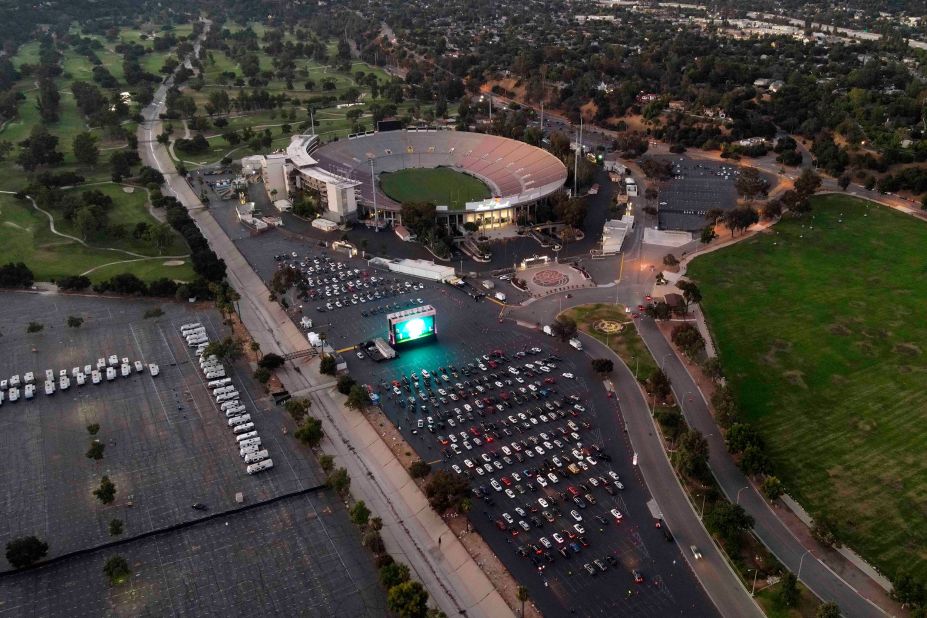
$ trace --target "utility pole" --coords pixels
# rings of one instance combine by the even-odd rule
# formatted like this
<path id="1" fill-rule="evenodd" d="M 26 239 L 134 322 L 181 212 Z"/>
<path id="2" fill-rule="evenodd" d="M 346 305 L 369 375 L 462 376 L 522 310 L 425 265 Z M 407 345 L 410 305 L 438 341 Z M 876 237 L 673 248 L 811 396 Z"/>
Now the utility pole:
<path id="1" fill-rule="evenodd" d="M 314 108 L 310 107 L 309 112 L 310 110 L 311 126 L 311 131 L 313 136 L 315 135 L 314 120 Z"/>
<path id="2" fill-rule="evenodd" d="M 540 104 L 540 124 L 542 137 L 543 137 L 544 125 L 544 102 L 542 97 L 542 100 Z"/>
<path id="3" fill-rule="evenodd" d="M 376 197 L 377 191 L 374 168 L 375 160 L 372 156 L 369 160 L 370 164 L 371 174 L 371 187 L 373 195 L 374 218 L 375 220 L 375 228 L 378 232 L 379 230 L 378 211 Z"/>
<path id="4" fill-rule="evenodd" d="M 489 109 L 489 119 L 490 125 L 492 122 L 492 99 L 491 94 L 488 95 Z"/>
<path id="5" fill-rule="evenodd" d="M 580 146 L 578 140 L 574 152 L 574 177 L 573 198 L 577 197 L 577 182 L 578 164 L 579 152 Z"/>

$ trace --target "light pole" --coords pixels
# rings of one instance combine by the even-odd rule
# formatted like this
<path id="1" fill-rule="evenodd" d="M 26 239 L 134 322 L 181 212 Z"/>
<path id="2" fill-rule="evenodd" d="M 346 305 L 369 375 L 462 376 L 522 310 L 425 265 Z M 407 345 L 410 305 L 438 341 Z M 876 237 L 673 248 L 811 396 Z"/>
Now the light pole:
<path id="1" fill-rule="evenodd" d="M 704 507 L 705 502 L 706 494 L 703 493 L 701 497 L 702 497 L 701 508 L 700 506 L 699 515 L 699 519 L 701 520 L 703 519 Z"/>
<path id="2" fill-rule="evenodd" d="M 802 555 L 800 561 L 798 572 L 796 577 L 800 580 L 800 577 L 804 559 L 807 554 L 811 553 L 811 550 L 806 550 Z"/>
<path id="3" fill-rule="evenodd" d="M 663 371 L 665 366 L 665 362 L 666 358 L 672 355 L 674 353 L 670 352 L 668 353 L 667 353 L 662 357 L 660 367 L 661 371 Z"/>
<path id="4" fill-rule="evenodd" d="M 754 568 L 754 575 L 753 582 L 751 590 L 751 596 L 754 597 L 755 595 L 755 589 L 756 581 L 758 573 L 758 569 Z"/>
<path id="5" fill-rule="evenodd" d="M 739 498 L 740 494 L 743 490 L 748 488 L 750 486 L 746 486 L 739 489 L 736 496 L 736 501 L 735 501 L 739 506 Z"/>

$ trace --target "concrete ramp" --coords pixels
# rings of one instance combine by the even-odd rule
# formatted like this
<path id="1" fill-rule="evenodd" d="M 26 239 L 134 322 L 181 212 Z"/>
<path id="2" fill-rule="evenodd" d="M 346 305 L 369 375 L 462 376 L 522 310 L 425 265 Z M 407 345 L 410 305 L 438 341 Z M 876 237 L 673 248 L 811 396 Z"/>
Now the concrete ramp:
<path id="1" fill-rule="evenodd" d="M 692 242 L 692 234 L 681 231 L 672 231 L 658 230 L 654 228 L 645 228 L 643 240 L 644 244 L 656 245 L 674 247 L 680 247 Z"/>

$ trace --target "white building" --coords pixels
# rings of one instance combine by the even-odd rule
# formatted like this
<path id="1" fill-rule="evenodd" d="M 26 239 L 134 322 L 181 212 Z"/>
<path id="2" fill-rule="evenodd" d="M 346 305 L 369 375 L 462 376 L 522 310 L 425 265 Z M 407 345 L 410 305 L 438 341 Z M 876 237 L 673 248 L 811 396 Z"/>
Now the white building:
<path id="1" fill-rule="evenodd" d="M 356 189 L 361 183 L 333 173 L 321 167 L 311 154 L 319 145 L 318 137 L 313 135 L 294 135 L 285 152 L 260 156 L 261 172 L 267 194 L 274 200 L 283 199 L 299 190 L 308 189 L 318 192 L 325 211 L 322 216 L 337 223 L 356 218 L 357 206 Z M 254 165 L 253 156 L 247 163 Z"/>
<path id="2" fill-rule="evenodd" d="M 602 236 L 602 255 L 616 254 L 621 251 L 625 237 L 633 227 L 634 223 L 634 217 L 630 215 L 625 215 L 619 220 L 607 220 L 604 225 Z"/>

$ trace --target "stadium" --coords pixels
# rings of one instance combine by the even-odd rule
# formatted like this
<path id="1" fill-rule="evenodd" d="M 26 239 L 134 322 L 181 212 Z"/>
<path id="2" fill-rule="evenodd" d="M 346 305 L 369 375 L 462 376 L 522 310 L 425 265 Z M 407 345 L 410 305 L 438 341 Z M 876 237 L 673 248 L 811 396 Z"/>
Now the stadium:
<path id="1" fill-rule="evenodd" d="M 294 135 L 285 153 L 263 156 L 262 167 L 267 191 L 287 195 L 295 188 L 310 188 L 319 192 L 327 212 L 321 216 L 339 223 L 354 218 L 401 225 L 401 203 L 414 201 L 435 203 L 437 223 L 447 226 L 452 233 L 461 233 L 465 222 L 475 222 L 486 230 L 510 225 L 529 215 L 533 206 L 562 187 L 567 178 L 567 168 L 558 158 L 544 150 L 516 140 L 492 135 L 459 131 L 430 129 L 410 129 L 359 134 L 323 145 L 313 135 Z"/>

